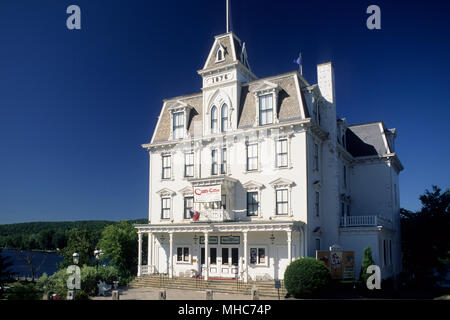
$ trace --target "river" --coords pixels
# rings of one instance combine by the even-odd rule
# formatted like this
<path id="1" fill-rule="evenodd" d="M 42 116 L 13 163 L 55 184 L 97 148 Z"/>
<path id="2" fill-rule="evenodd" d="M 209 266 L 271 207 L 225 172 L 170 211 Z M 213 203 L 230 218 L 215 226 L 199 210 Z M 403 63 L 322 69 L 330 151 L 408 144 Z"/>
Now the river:
<path id="1" fill-rule="evenodd" d="M 49 276 L 58 271 L 57 265 L 64 260 L 58 253 L 49 252 L 29 251 L 23 251 L 4 249 L 0 252 L 3 257 L 9 257 L 9 261 L 14 264 L 9 269 L 15 276 L 26 277 L 31 277 L 32 275 L 29 265 L 26 261 L 28 259 L 31 261 L 35 270 L 35 278 L 41 277 L 44 272 Z"/>

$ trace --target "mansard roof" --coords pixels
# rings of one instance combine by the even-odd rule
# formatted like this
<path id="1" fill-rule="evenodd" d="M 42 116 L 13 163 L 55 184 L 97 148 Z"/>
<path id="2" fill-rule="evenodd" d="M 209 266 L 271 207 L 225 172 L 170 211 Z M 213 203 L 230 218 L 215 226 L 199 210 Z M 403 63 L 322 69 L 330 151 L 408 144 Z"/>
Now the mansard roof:
<path id="1" fill-rule="evenodd" d="M 235 63 L 241 62 L 244 66 L 249 67 L 245 58 L 246 53 L 245 50 L 245 45 L 241 45 L 241 40 L 232 32 L 227 33 L 215 36 L 215 40 L 212 46 L 204 66 L 203 70 L 215 69 Z M 219 62 L 216 59 L 217 52 L 222 49 L 224 52 L 224 59 Z"/>
<path id="2" fill-rule="evenodd" d="M 383 156 L 392 153 L 392 146 L 389 146 L 388 140 L 386 137 L 386 133 L 392 133 L 392 130 L 386 130 L 384 123 L 382 121 L 373 122 L 354 125 L 349 126 L 346 132 L 347 149 L 354 157 L 377 156 Z"/>
<path id="3" fill-rule="evenodd" d="M 160 142 L 167 141 L 170 137 L 171 127 L 171 123 L 170 108 L 176 104 L 182 102 L 188 105 L 191 109 L 190 116 L 188 120 L 188 128 L 189 134 L 193 137 L 197 136 L 198 134 L 202 135 L 202 122 L 203 106 L 202 93 L 198 93 L 196 94 L 182 96 L 164 100 L 164 104 L 159 117 L 158 122 L 153 135 L 152 142 Z M 199 128 L 200 132 L 197 132 L 196 128 Z"/>
<path id="4" fill-rule="evenodd" d="M 280 123 L 288 121 L 301 120 L 307 113 L 306 105 L 302 96 L 303 94 L 299 87 L 298 73 L 295 71 L 288 73 L 279 75 L 256 80 L 247 83 L 242 85 L 240 108 L 240 113 L 238 123 L 238 128 L 248 128 L 253 126 L 256 120 L 256 113 L 257 109 L 255 106 L 256 103 L 254 94 L 252 92 L 252 87 L 278 85 L 278 96 L 276 110 Z"/>
<path id="5" fill-rule="evenodd" d="M 299 85 L 300 81 L 299 75 L 297 71 L 291 72 L 256 80 L 242 84 L 240 103 L 238 107 L 238 129 L 245 129 L 253 126 L 256 120 L 256 112 L 257 108 L 254 93 L 251 92 L 252 88 L 264 88 L 267 86 L 276 86 L 278 91 L 277 115 L 280 123 L 285 122 L 299 120 L 309 117 L 309 113 L 303 96 L 304 94 Z M 165 99 L 151 143 L 168 141 L 170 137 L 171 127 L 171 122 L 170 109 L 175 106 L 181 103 L 188 105 L 191 110 L 187 125 L 188 131 L 191 137 L 200 137 L 203 133 L 203 100 L 202 93 L 198 93 L 166 99 Z"/>

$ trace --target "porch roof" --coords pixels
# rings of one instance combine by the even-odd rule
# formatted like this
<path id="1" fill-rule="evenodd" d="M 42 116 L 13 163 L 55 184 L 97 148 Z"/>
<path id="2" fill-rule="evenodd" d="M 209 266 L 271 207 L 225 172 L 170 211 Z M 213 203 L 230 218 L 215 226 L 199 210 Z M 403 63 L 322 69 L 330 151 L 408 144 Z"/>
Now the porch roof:
<path id="1" fill-rule="evenodd" d="M 138 233 L 142 233 L 153 232 L 157 233 L 194 232 L 248 232 L 275 231 L 300 231 L 302 227 L 305 223 L 301 221 L 281 221 L 279 222 L 235 222 L 217 223 L 199 222 L 187 224 L 161 224 L 157 225 L 145 224 L 133 225 L 138 229 Z"/>

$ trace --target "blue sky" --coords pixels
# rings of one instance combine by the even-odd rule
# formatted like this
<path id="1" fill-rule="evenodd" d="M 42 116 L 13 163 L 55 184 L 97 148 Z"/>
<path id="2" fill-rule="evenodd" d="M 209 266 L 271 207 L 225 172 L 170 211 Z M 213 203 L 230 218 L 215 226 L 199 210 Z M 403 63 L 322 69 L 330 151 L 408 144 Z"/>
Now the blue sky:
<path id="1" fill-rule="evenodd" d="M 141 144 L 149 141 L 164 98 L 201 91 L 201 79 L 196 71 L 202 68 L 215 35 L 225 33 L 225 1 L 65 0 L 3 0 L 0 7 L 0 223 L 97 219 L 117 220 L 147 217 L 148 200 L 148 156 Z M 447 125 L 450 114 L 450 25 L 448 1 L 286 1 L 231 0 L 233 30 L 246 44 L 252 69 L 257 76 L 263 77 L 295 70 L 293 60 L 301 49 L 304 60 L 303 73 L 310 83 L 316 83 L 316 64 L 332 60 L 335 67 L 337 110 L 351 124 L 381 120 L 390 128 L 398 129 L 397 152 L 405 168 L 400 179 L 401 207 L 413 210 L 420 208 L 419 195 L 433 184 L 445 188 L 449 187 L 450 130 Z M 82 30 L 72 32 L 66 28 L 66 8 L 73 3 L 81 7 Z M 372 3 L 381 7 L 381 30 L 368 30 L 366 9 Z"/>

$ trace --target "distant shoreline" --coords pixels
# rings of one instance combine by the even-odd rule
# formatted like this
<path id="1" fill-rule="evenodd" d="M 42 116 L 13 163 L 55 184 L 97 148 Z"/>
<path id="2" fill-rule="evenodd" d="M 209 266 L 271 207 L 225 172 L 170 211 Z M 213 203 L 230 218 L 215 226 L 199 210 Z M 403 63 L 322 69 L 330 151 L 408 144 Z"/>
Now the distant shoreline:
<path id="1" fill-rule="evenodd" d="M 7 247 L 3 247 L 0 249 L 4 250 L 8 250 L 23 251 L 31 252 L 48 253 L 58 253 L 62 250 L 47 250 L 33 249 L 29 250 L 27 249 L 20 249 Z"/>

